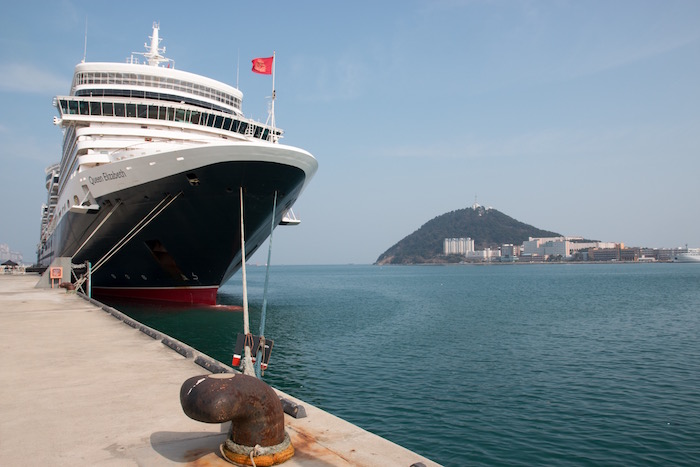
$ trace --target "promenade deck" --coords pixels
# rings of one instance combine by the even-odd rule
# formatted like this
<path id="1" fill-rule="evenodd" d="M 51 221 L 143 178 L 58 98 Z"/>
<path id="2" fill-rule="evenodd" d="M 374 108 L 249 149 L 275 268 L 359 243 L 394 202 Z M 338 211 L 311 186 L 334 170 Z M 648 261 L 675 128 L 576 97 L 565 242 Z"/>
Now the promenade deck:
<path id="1" fill-rule="evenodd" d="M 95 304 L 62 289 L 34 289 L 39 277 L 34 275 L 0 275 L 0 411 L 0 465 L 105 466 L 168 466 L 172 465 L 221 466 L 231 465 L 220 456 L 219 446 L 226 438 L 229 424 L 207 424 L 192 420 L 184 414 L 179 401 L 180 387 L 187 378 L 210 373 L 194 361 L 198 352 L 186 347 L 179 353 L 152 336 L 118 319 Z M 285 414 L 285 426 L 297 453 L 283 466 L 386 466 L 437 465 L 432 461 L 317 408 L 277 391 L 281 396 L 304 406 L 308 417 L 296 419 Z"/>

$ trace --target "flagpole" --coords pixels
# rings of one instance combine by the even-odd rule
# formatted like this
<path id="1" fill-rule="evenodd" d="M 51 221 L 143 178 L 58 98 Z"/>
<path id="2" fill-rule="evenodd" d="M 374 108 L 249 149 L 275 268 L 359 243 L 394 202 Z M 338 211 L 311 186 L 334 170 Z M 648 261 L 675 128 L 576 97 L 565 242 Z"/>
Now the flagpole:
<path id="1" fill-rule="evenodd" d="M 277 52 L 273 51 L 272 70 L 272 92 L 271 115 L 271 125 L 274 131 L 276 124 L 275 125 L 274 107 L 276 95 L 275 90 L 275 83 L 276 53 Z"/>

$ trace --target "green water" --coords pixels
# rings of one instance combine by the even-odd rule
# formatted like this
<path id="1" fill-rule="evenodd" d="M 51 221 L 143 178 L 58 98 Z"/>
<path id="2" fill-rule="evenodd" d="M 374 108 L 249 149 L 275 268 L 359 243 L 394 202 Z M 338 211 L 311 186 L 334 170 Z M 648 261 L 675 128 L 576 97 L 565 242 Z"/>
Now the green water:
<path id="1" fill-rule="evenodd" d="M 700 264 L 565 264 L 559 265 L 453 266 L 280 266 L 271 268 L 266 335 L 275 341 L 266 381 L 278 388 L 445 465 L 700 465 Z M 242 313 L 208 309 L 118 308 L 137 319 L 181 340 L 229 365 L 236 334 L 242 330 Z M 251 330 L 258 331 L 265 268 L 248 267 Z M 240 276 L 220 289 L 219 303 L 241 304 Z"/>

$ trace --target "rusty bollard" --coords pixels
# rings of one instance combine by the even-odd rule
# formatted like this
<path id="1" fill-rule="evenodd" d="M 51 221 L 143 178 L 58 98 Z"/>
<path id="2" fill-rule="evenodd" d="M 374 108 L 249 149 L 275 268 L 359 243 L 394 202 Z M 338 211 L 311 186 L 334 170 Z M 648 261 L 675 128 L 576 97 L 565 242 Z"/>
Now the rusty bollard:
<path id="1" fill-rule="evenodd" d="M 284 428 L 284 412 L 279 398 L 269 385 L 254 377 L 241 374 L 222 373 L 191 377 L 181 386 L 180 399 L 183 410 L 187 416 L 195 420 L 208 423 L 217 423 L 232 422 L 228 438 L 221 446 L 221 452 L 225 459 L 233 463 L 246 465 L 269 466 L 284 462 L 293 456 L 294 450 L 289 437 Z"/>

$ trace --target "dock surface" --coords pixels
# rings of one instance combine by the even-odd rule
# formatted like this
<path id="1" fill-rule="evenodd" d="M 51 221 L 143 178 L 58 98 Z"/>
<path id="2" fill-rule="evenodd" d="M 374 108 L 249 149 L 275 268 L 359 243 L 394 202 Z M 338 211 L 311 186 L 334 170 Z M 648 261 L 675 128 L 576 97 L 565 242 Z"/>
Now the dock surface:
<path id="1" fill-rule="evenodd" d="M 0 465 L 105 466 L 162 466 L 181 465 L 204 466 L 231 466 L 219 453 L 219 447 L 226 439 L 229 425 L 200 423 L 187 417 L 180 406 L 179 393 L 183 382 L 193 376 L 209 374 L 192 356 L 182 355 L 155 338 L 115 317 L 95 304 L 62 289 L 38 289 L 34 287 L 39 279 L 37 275 L 0 275 L 0 379 Z M 296 455 L 281 466 L 438 466 L 426 458 L 284 393 L 277 391 L 280 396 L 304 406 L 308 417 L 296 419 L 285 414 L 285 425 L 296 451 Z"/>

